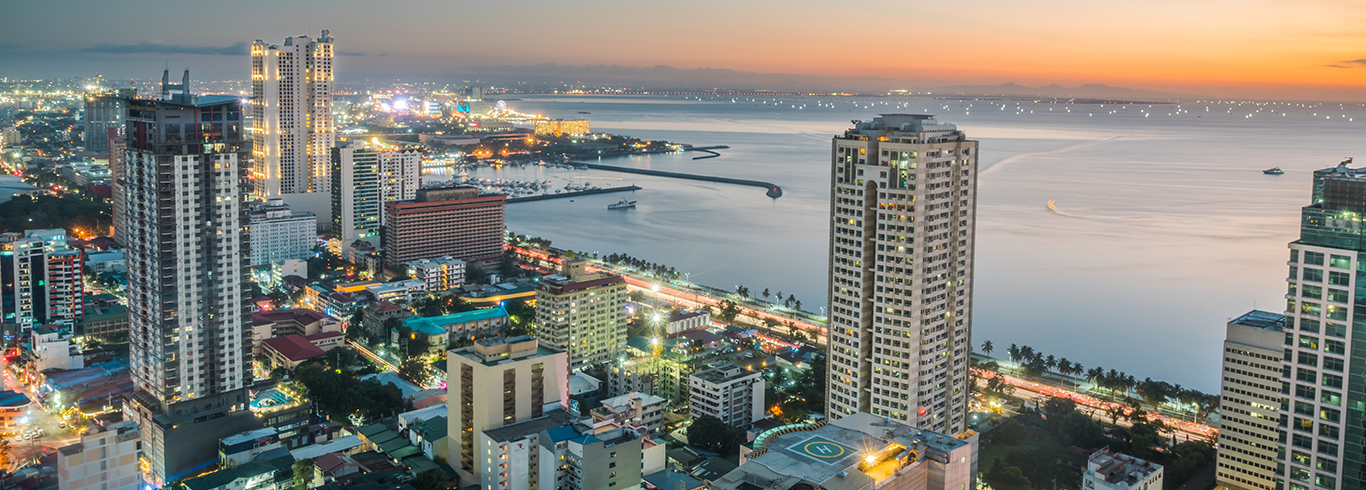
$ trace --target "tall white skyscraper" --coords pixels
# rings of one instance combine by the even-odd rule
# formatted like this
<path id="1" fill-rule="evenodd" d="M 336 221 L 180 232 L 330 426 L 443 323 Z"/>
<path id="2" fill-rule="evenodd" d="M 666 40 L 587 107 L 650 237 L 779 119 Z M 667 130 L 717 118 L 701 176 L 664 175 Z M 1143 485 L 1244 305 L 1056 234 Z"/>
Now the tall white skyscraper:
<path id="1" fill-rule="evenodd" d="M 316 40 L 303 36 L 286 38 L 282 45 L 269 45 L 258 39 L 251 47 L 253 95 L 252 102 L 253 192 L 258 199 L 281 197 L 295 210 L 323 216 L 328 212 L 330 185 L 330 154 L 336 137 L 332 114 L 333 60 L 332 38 L 326 29 Z"/>
<path id="2" fill-rule="evenodd" d="M 938 432 L 954 434 L 966 428 L 971 321 L 977 158 L 977 144 L 951 124 L 942 123 L 927 115 L 884 114 L 870 122 L 855 122 L 855 127 L 833 139 L 829 287 L 829 387 L 826 414 L 834 420 L 858 412 L 867 412 Z"/>
<path id="3" fill-rule="evenodd" d="M 179 94 L 168 100 L 129 100 L 128 105 L 125 186 L 127 290 L 130 319 L 130 372 L 136 389 L 125 410 L 142 430 L 143 451 L 152 483 L 161 485 L 216 457 L 214 440 L 261 424 L 247 409 L 251 354 L 251 326 L 243 302 L 247 252 L 245 229 L 244 173 L 241 168 L 248 156 L 242 103 L 237 97 Z"/>

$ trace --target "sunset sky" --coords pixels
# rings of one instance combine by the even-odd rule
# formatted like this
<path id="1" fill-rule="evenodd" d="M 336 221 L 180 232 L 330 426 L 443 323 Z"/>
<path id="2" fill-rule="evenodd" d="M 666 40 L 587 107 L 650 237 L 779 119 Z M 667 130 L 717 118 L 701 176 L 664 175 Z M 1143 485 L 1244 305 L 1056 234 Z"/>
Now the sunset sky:
<path id="1" fill-rule="evenodd" d="M 208 75 L 228 75 L 249 69 L 244 44 L 258 38 L 277 43 L 288 35 L 315 35 L 326 27 L 337 40 L 339 78 L 351 73 L 402 75 L 467 72 L 476 67 L 552 64 L 726 69 L 805 76 L 887 79 L 889 85 L 920 86 L 1014 82 L 1026 85 L 1094 83 L 1211 96 L 1366 100 L 1366 7 L 1359 2 L 1324 0 L 1153 0 L 1145 2 L 1038 0 L 962 0 L 951 2 L 872 0 L 857 2 L 814 0 L 670 1 L 643 0 L 523 1 L 274 2 L 249 0 L 231 2 L 73 1 L 7 2 L 0 23 L 0 76 L 23 78 L 94 75 L 152 78 L 166 65 Z"/>

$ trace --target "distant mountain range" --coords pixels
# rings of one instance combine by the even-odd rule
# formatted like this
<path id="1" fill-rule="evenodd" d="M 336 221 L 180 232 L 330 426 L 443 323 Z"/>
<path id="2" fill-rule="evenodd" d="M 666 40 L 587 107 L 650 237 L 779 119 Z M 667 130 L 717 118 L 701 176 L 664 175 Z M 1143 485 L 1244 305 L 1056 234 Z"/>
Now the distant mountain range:
<path id="1" fill-rule="evenodd" d="M 952 94 L 969 95 L 1020 96 L 1034 96 L 1072 98 L 1117 99 L 1133 100 L 1140 99 L 1182 99 L 1196 97 L 1196 95 L 1171 93 L 1111 86 L 1100 84 L 1084 84 L 1074 88 L 1070 88 L 1054 84 L 1037 87 L 1029 87 L 1013 83 L 1005 83 L 998 85 L 964 85 L 939 87 L 925 90 L 935 95 L 948 95 Z"/>

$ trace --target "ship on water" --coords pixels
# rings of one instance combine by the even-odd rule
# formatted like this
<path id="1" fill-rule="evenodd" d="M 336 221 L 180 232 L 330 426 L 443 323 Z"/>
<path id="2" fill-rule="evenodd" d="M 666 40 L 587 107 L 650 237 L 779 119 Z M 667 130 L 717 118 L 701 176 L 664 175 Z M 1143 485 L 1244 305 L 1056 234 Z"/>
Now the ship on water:
<path id="1" fill-rule="evenodd" d="M 622 200 L 617 203 L 607 205 L 607 210 L 614 210 L 634 208 L 636 205 L 637 201 L 633 200 L 629 201 L 625 200 Z"/>

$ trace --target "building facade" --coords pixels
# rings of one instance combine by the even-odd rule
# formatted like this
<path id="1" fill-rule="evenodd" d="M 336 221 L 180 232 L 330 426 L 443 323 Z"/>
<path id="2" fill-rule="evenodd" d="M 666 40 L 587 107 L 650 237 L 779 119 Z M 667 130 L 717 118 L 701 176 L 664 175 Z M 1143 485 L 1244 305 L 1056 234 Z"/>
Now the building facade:
<path id="1" fill-rule="evenodd" d="M 486 455 L 476 450 L 479 437 L 486 430 L 540 417 L 568 398 L 567 391 L 568 358 L 563 351 L 539 344 L 533 337 L 524 336 L 505 339 L 494 337 L 479 340 L 472 346 L 449 351 L 447 364 L 448 408 L 449 464 L 459 473 L 462 481 L 481 481 Z"/>
<path id="2" fill-rule="evenodd" d="M 1220 397 L 1220 427 L 1218 442 L 1216 478 L 1221 485 L 1229 488 L 1247 490 L 1271 490 L 1279 487 L 1276 474 L 1278 465 L 1277 456 L 1280 434 L 1280 409 L 1283 398 L 1281 394 L 1286 320 L 1285 315 L 1254 310 L 1228 323 L 1223 348 L 1223 370 Z"/>
<path id="3" fill-rule="evenodd" d="M 449 256 L 468 262 L 479 262 L 487 266 L 495 265 L 501 262 L 503 253 L 504 215 L 505 195 L 480 196 L 476 188 L 455 188 L 418 190 L 414 201 L 393 201 L 384 203 L 385 243 L 384 264 L 387 269 L 402 270 L 403 264 L 419 259 Z"/>
<path id="4" fill-rule="evenodd" d="M 282 199 L 275 198 L 251 210 L 248 219 L 248 235 L 250 239 L 250 259 L 247 263 L 252 266 L 279 264 L 288 259 L 298 259 L 305 260 L 311 257 L 317 244 L 317 217 L 311 213 L 301 212 L 292 212 Z"/>
<path id="5" fill-rule="evenodd" d="M 136 97 L 136 89 L 127 88 L 125 89 L 112 89 L 96 93 L 91 93 L 86 95 L 83 117 L 83 141 L 85 150 L 92 152 L 109 152 L 109 129 L 122 128 L 126 114 L 126 99 Z"/>
<path id="6" fill-rule="evenodd" d="M 249 155 L 242 103 L 237 97 L 179 94 L 168 100 L 130 100 L 127 124 L 126 223 L 127 296 L 130 315 L 130 371 L 135 390 L 124 411 L 140 426 L 149 483 L 159 486 L 205 460 L 213 460 L 215 447 L 199 443 L 242 431 L 259 422 L 247 411 L 251 332 L 244 303 L 247 245 L 245 233 L 244 166 Z"/>
<path id="7" fill-rule="evenodd" d="M 141 480 L 138 468 L 138 452 L 141 440 L 138 428 L 135 424 L 125 421 L 110 425 L 106 430 L 94 432 L 81 436 L 81 442 L 60 448 L 57 453 L 58 490 L 133 490 L 140 487 Z"/>
<path id="8" fill-rule="evenodd" d="M 1163 488 L 1163 466 L 1121 453 L 1112 452 L 1106 448 L 1089 455 L 1087 469 L 1082 476 L 1082 488 L 1089 490 L 1159 490 Z"/>
<path id="9" fill-rule="evenodd" d="M 317 39 L 301 36 L 286 38 L 281 46 L 257 40 L 251 45 L 253 94 L 252 101 L 253 120 L 252 139 L 254 185 L 252 191 L 258 199 L 282 197 L 296 209 L 321 215 L 326 213 L 331 182 L 329 158 L 336 139 L 332 113 L 333 67 L 333 38 L 324 29 Z"/>
<path id="10" fill-rule="evenodd" d="M 465 284 L 466 262 L 449 256 L 430 259 L 423 259 L 407 263 L 407 274 L 412 278 L 426 282 L 428 293 L 435 294 L 459 288 Z"/>
<path id="11" fill-rule="evenodd" d="M 765 418 L 764 396 L 765 386 L 761 371 L 749 371 L 733 364 L 693 373 L 690 378 L 690 407 L 694 416 L 710 415 L 733 427 L 747 428 L 756 421 Z"/>
<path id="12" fill-rule="evenodd" d="M 1289 427 L 1284 429 L 1280 451 L 1285 472 L 1277 476 L 1292 490 L 1315 488 L 1362 488 L 1366 467 L 1366 379 L 1360 359 L 1366 355 L 1366 284 L 1358 272 L 1366 269 L 1366 245 L 1359 239 L 1366 226 L 1361 217 L 1366 211 L 1366 169 L 1349 169 L 1345 162 L 1337 167 L 1314 172 L 1311 204 L 1302 208 L 1300 238 L 1290 244 L 1283 364 L 1287 376 L 1281 418 Z"/>
<path id="13" fill-rule="evenodd" d="M 584 366 L 605 362 L 613 358 L 625 346 L 628 320 L 625 308 L 628 300 L 625 278 L 604 272 L 591 273 L 586 271 L 584 261 L 569 261 L 562 266 L 561 274 L 542 277 L 536 293 L 537 336 L 543 343 L 565 350 L 569 355 L 571 368 L 576 370 Z"/>
<path id="14" fill-rule="evenodd" d="M 65 229 L 27 230 L 22 234 L 16 233 L 0 234 L 0 295 L 0 323 L 12 323 L 18 326 L 18 335 L 26 337 L 32 329 L 42 325 L 53 324 L 69 327 L 75 326 L 85 314 L 83 251 L 67 245 Z"/>
<path id="15" fill-rule="evenodd" d="M 942 123 L 927 115 L 887 114 L 857 125 L 832 140 L 829 305 L 830 392 L 827 398 L 827 415 L 834 419 L 861 411 L 944 433 L 957 433 L 966 429 L 971 321 L 977 161 L 977 144 L 951 124 Z"/>

